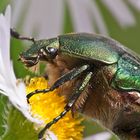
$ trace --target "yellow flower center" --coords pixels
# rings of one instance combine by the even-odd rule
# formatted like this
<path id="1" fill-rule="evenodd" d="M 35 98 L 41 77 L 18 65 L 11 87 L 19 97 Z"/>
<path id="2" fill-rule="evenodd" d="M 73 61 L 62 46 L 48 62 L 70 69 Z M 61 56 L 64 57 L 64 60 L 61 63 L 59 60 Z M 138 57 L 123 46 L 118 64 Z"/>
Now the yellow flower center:
<path id="1" fill-rule="evenodd" d="M 51 121 L 56 117 L 64 110 L 65 103 L 65 99 L 63 96 L 59 96 L 58 94 L 59 90 L 60 89 L 49 92 L 45 94 L 37 94 L 31 97 L 29 101 L 30 101 L 31 108 L 31 112 L 33 116 L 39 119 L 44 121 L 44 125 L 49 122 Z M 51 131 L 57 136 L 58 140 L 81 140 L 82 138 L 82 133 L 84 128 L 81 124 L 82 119 L 78 117 L 78 114 L 75 115 L 75 118 L 72 117 L 71 112 L 70 110 L 67 114 L 49 129 Z M 32 78 L 27 86 L 27 93 L 29 93 L 37 89 L 44 89 L 49 88 L 48 83 L 48 82 L 45 78 L 41 77 L 37 78 Z"/>

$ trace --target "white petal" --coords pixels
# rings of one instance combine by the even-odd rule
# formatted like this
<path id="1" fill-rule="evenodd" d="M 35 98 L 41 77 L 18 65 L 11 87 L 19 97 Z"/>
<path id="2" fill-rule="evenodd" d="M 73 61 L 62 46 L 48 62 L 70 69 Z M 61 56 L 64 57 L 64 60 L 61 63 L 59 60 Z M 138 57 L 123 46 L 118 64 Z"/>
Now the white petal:
<path id="1" fill-rule="evenodd" d="M 11 17 L 11 9 L 10 5 L 8 5 L 5 13 L 5 17 L 7 21 L 8 26 L 10 27 Z"/>
<path id="2" fill-rule="evenodd" d="M 134 6 L 137 10 L 140 10 L 140 0 L 128 0 L 130 4 Z"/>
<path id="3" fill-rule="evenodd" d="M 94 21 L 95 24 L 96 22 L 96 25 L 99 31 L 99 33 L 101 33 L 105 35 L 108 35 L 108 32 L 103 19 L 100 11 L 99 10 L 97 5 L 95 1 L 93 0 L 86 0 L 87 6 L 90 11 L 91 11 L 92 15 L 91 17 L 93 17 Z"/>
<path id="4" fill-rule="evenodd" d="M 24 25 L 24 29 L 23 29 L 26 34 L 31 35 L 31 33 L 36 32 L 36 30 L 39 35 L 39 38 L 43 38 L 52 37 L 58 36 L 57 35 L 62 33 L 63 21 L 64 5 L 64 1 L 62 0 L 42 0 L 41 2 L 36 0 L 37 1 L 33 0 L 31 1 L 30 2 L 28 14 L 26 17 L 26 19 Z"/>
<path id="5" fill-rule="evenodd" d="M 133 15 L 132 13 L 126 4 L 121 0 L 102 0 L 102 1 L 108 8 L 114 17 L 122 27 L 129 26 L 131 26 L 135 24 L 135 20 Z"/>
<path id="6" fill-rule="evenodd" d="M 57 136 L 51 131 L 49 131 L 48 129 L 47 134 L 46 140 L 58 140 Z"/>
<path id="7" fill-rule="evenodd" d="M 68 0 L 68 2 L 67 0 L 70 11 L 71 15 L 74 28 L 75 31 L 78 32 L 90 32 L 92 33 L 96 31 L 93 28 L 92 18 L 91 17 L 88 10 L 87 3 L 85 0 Z"/>
<path id="8" fill-rule="evenodd" d="M 2 67 L 2 72 L 5 76 L 6 79 L 10 79 L 8 80 L 11 81 L 10 76 L 9 78 L 8 74 L 10 71 L 10 60 L 9 62 L 10 58 L 10 29 L 9 31 L 10 27 L 10 24 L 8 22 L 10 19 L 11 14 L 9 6 L 6 11 L 6 17 L 7 15 L 6 19 L 2 14 L 0 17 L 1 22 L 0 27 L 0 48 L 1 46 L 0 52 L 1 58 L 4 62 L 4 64 L 2 64 L 3 68 Z"/>
<path id="9" fill-rule="evenodd" d="M 12 64 L 10 60 L 10 21 L 11 13 L 10 6 L 8 6 L 8 8 L 6 10 L 5 16 L 1 14 L 0 17 L 0 89 L 1 93 L 7 96 L 13 105 L 23 113 L 28 119 L 32 121 L 36 121 L 38 123 L 41 121 L 38 121 L 32 117 L 29 111 L 30 111 L 30 108 L 27 103 L 26 96 L 25 87 L 24 83 L 21 82 L 17 83 L 16 78 L 14 73 Z"/>
<path id="10" fill-rule="evenodd" d="M 27 9 L 28 9 L 27 5 L 28 6 L 30 5 L 26 3 L 28 2 L 28 3 L 31 1 L 23 0 L 11 0 L 12 12 L 12 20 L 11 18 L 12 22 L 11 20 L 12 24 L 11 22 L 12 26 L 13 27 L 15 27 L 13 28 L 20 26 L 22 26 L 18 24 L 20 23 L 21 24 L 20 18 L 21 20 L 21 18 L 25 13 L 23 10 L 26 8 L 26 14 L 27 12 L 28 13 Z M 23 20 L 22 22 L 24 22 Z"/>
<path id="11" fill-rule="evenodd" d="M 90 136 L 84 139 L 85 140 L 109 140 L 110 139 L 112 135 L 108 132 L 101 132 L 103 133 L 99 133 L 92 136 Z"/>

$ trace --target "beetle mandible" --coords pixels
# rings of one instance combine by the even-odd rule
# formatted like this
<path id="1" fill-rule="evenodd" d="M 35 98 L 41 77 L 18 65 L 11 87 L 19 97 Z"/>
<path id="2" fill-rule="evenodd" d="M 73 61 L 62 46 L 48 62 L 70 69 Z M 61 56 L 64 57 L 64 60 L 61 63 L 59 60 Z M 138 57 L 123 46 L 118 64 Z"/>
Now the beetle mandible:
<path id="1" fill-rule="evenodd" d="M 50 127 L 60 119 L 70 110 L 75 111 L 79 111 L 84 114 L 92 118 L 100 121 L 104 126 L 112 131 L 123 139 L 140 139 L 140 99 L 139 101 L 140 93 L 140 58 L 135 53 L 128 49 L 118 42 L 110 38 L 95 34 L 81 33 L 77 33 L 61 35 L 55 38 L 40 40 L 35 40 L 32 38 L 28 38 L 20 36 L 17 32 L 11 30 L 11 35 L 16 38 L 21 39 L 29 40 L 33 41 L 33 45 L 26 51 L 21 54 L 20 57 L 21 61 L 28 67 L 34 66 L 41 60 L 46 61 L 47 69 L 47 73 L 50 85 L 51 85 L 50 89 L 37 90 L 27 95 L 28 99 L 35 94 L 41 93 L 42 92 L 46 93 L 60 87 L 60 95 L 64 95 L 67 99 L 67 103 L 62 113 L 45 126 L 40 133 L 38 138 L 42 137 L 46 129 Z"/>

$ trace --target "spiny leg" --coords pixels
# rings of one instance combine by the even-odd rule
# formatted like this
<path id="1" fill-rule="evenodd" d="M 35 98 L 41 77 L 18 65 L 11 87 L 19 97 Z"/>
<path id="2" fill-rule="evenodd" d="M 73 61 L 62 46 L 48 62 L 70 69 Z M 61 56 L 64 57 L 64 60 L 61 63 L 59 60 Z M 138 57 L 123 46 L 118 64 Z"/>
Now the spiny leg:
<path id="1" fill-rule="evenodd" d="M 64 111 L 60 113 L 60 115 L 55 118 L 50 122 L 47 124 L 46 125 L 40 132 L 38 136 L 38 137 L 40 140 L 43 136 L 46 130 L 51 127 L 54 123 L 58 122 L 61 118 L 65 116 L 67 113 L 72 107 L 77 100 L 80 95 L 84 90 L 88 84 L 93 74 L 92 72 L 88 72 L 84 79 L 81 83 L 80 85 L 79 83 L 79 85 L 74 92 L 70 98 L 69 101 L 64 108 Z"/>
<path id="2" fill-rule="evenodd" d="M 29 98 L 35 94 L 41 93 L 45 93 L 51 91 L 52 91 L 60 86 L 66 82 L 71 80 L 77 77 L 82 73 L 89 69 L 90 66 L 88 65 L 84 65 L 78 68 L 75 68 L 70 71 L 59 78 L 49 89 L 37 90 L 36 90 L 32 92 L 27 95 L 27 99 L 29 102 Z"/>
<path id="3" fill-rule="evenodd" d="M 11 36 L 17 39 L 23 40 L 27 40 L 30 41 L 35 42 L 35 39 L 31 37 L 26 37 L 21 35 L 13 29 L 11 27 L 10 32 Z"/>

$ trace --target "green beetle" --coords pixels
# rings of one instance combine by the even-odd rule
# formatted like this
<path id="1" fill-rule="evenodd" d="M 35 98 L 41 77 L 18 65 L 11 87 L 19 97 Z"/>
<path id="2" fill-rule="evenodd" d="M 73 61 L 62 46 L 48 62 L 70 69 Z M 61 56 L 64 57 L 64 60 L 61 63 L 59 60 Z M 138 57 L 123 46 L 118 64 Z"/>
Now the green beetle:
<path id="1" fill-rule="evenodd" d="M 46 129 L 63 117 L 69 110 L 75 111 L 79 111 L 84 114 L 92 118 L 100 121 L 104 126 L 112 131 L 123 139 L 140 139 L 140 71 L 140 58 L 133 52 L 127 49 L 122 45 L 118 42 L 110 38 L 95 34 L 82 33 L 78 33 L 72 34 L 61 35 L 55 38 L 40 40 L 37 41 L 32 39 L 33 44 L 27 51 L 23 52 L 20 56 L 21 61 L 28 67 L 36 65 L 40 60 L 46 61 L 47 69 L 47 73 L 51 89 L 37 90 L 27 95 L 28 99 L 35 94 L 41 93 L 42 92 L 46 93 L 60 87 L 60 95 L 65 95 L 67 100 L 67 104 L 65 107 L 63 112 L 46 125 L 44 129 L 40 132 L 39 137 L 40 139 L 42 137 Z M 25 38 L 18 35 L 16 35 L 13 31 L 12 35 L 17 38 L 23 39 Z"/>

